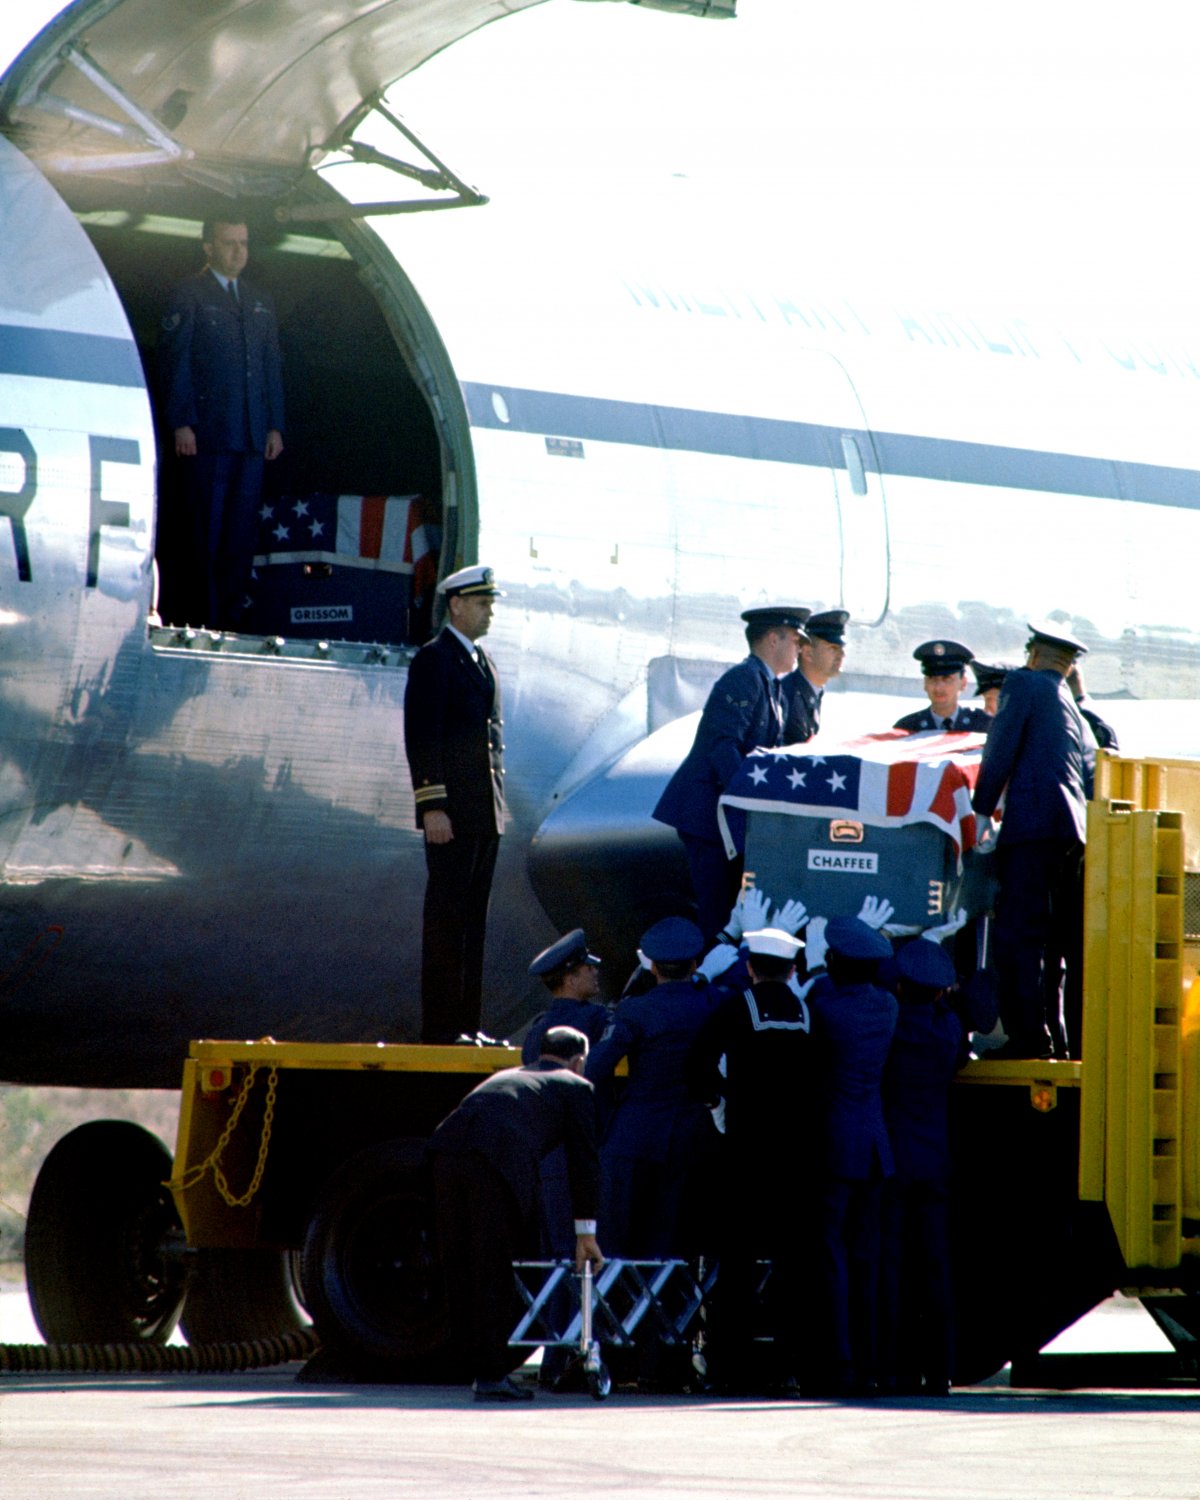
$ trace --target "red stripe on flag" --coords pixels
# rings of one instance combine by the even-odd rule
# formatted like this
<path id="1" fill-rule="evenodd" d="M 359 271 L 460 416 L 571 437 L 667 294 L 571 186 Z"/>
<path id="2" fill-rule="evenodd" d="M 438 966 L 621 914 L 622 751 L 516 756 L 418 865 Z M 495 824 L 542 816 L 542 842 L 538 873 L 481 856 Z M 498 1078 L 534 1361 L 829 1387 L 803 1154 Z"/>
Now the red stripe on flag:
<path id="1" fill-rule="evenodd" d="M 893 817 L 905 816 L 910 810 L 915 790 L 918 766 L 915 761 L 894 763 L 889 769 L 887 781 L 887 815 Z"/>
<path id="2" fill-rule="evenodd" d="M 941 776 L 937 793 L 930 805 L 930 811 L 948 826 L 952 826 L 956 820 L 956 810 L 953 786 L 949 768 Z"/>
<path id="3" fill-rule="evenodd" d="M 360 557 L 379 559 L 381 555 L 387 497 L 380 495 L 362 497 L 360 517 Z"/>

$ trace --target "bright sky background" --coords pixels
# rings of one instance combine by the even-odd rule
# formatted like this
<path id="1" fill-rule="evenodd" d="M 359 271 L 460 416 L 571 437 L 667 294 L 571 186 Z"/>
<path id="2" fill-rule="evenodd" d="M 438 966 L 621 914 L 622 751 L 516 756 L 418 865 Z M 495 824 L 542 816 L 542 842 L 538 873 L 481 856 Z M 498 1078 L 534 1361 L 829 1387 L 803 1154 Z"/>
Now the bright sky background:
<path id="1" fill-rule="evenodd" d="M 1200 10 L 1182 0 L 1152 0 L 1135 8 L 1112 0 L 1011 0 L 1003 6 L 964 5 L 961 0 L 742 0 L 737 21 L 702 21 L 621 5 L 554 1 L 495 24 L 433 61 L 394 90 L 394 104 L 443 157 L 494 200 L 471 236 L 551 236 L 569 256 L 575 249 L 660 242 L 702 261 L 786 265 L 791 281 L 848 292 L 879 289 L 1019 305 L 1062 303 L 1169 324 L 1196 320 L 1197 146 L 1194 80 L 1200 73 Z M 57 10 L 54 0 L 23 0 L 0 13 L 0 57 Z"/>

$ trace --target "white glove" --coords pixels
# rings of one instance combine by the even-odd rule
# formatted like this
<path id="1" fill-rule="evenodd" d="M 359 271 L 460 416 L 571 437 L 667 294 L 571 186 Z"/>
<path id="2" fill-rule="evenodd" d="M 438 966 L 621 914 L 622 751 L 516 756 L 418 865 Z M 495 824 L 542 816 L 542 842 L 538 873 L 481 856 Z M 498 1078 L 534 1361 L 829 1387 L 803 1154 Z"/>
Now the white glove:
<path id="1" fill-rule="evenodd" d="M 812 918 L 807 925 L 805 943 L 805 954 L 808 971 L 811 972 L 824 966 L 828 949 L 826 937 L 827 918 L 818 916 Z"/>
<path id="2" fill-rule="evenodd" d="M 710 1106 L 710 1111 L 714 1125 L 718 1132 L 725 1134 L 726 1099 L 722 1098 L 715 1106 Z"/>
<path id="3" fill-rule="evenodd" d="M 738 958 L 738 947 L 725 943 L 718 942 L 705 956 L 697 967 L 697 972 L 710 982 L 714 980 L 729 969 Z"/>
<path id="4" fill-rule="evenodd" d="M 794 936 L 803 928 L 808 918 L 807 906 L 800 899 L 792 898 L 779 907 L 773 918 L 767 925 L 781 929 Z"/>
<path id="5" fill-rule="evenodd" d="M 766 926 L 770 902 L 765 893 L 754 887 L 745 887 L 739 894 L 724 928 L 724 932 L 736 944 L 746 932 L 760 930 Z"/>
<path id="6" fill-rule="evenodd" d="M 960 908 L 950 920 L 944 924 L 927 929 L 920 934 L 922 938 L 939 943 L 953 936 L 962 929 L 968 919 L 966 910 Z"/>
<path id="7" fill-rule="evenodd" d="M 637 951 L 637 958 L 640 967 L 647 972 L 651 972 L 652 968 L 652 962 L 640 947 Z"/>
<path id="8" fill-rule="evenodd" d="M 874 930 L 878 930 L 886 924 L 895 911 L 892 904 L 884 898 L 868 895 L 865 899 L 863 905 L 858 914 L 858 918 Z"/>
<path id="9" fill-rule="evenodd" d="M 994 851 L 999 831 L 999 824 L 991 819 L 977 814 L 976 821 L 976 828 L 977 834 L 975 847 L 978 852 L 986 854 Z"/>

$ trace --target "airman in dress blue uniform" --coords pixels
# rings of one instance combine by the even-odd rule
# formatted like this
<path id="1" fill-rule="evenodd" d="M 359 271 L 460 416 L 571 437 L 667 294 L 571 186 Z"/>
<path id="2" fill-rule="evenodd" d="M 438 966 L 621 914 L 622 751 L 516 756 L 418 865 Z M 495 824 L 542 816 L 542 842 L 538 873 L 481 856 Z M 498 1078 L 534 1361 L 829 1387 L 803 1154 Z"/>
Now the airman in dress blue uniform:
<path id="1" fill-rule="evenodd" d="M 207 266 L 173 290 L 162 324 L 158 351 L 164 387 L 166 421 L 174 433 L 175 454 L 186 467 L 187 501 L 191 514 L 196 564 L 204 568 L 204 585 L 194 607 L 204 611 L 199 623 L 230 627 L 239 622 L 252 563 L 265 465 L 283 452 L 284 403 L 277 319 L 271 297 L 241 279 L 248 257 L 248 232 L 244 221 L 207 221 L 201 231 Z"/>
<path id="2" fill-rule="evenodd" d="M 973 659 L 973 653 L 966 647 L 954 641 L 939 639 L 923 643 L 914 650 L 913 656 L 921 665 L 925 690 L 929 700 L 929 707 L 906 715 L 897 720 L 893 728 L 910 733 L 934 731 L 953 732 L 987 732 L 991 722 L 990 716 L 982 710 L 959 705 L 959 696 L 967 688 L 966 667 Z"/>
<path id="3" fill-rule="evenodd" d="M 994 718 L 998 705 L 999 696 L 1007 674 L 1016 668 L 1007 664 L 986 664 L 974 659 L 971 664 L 971 669 L 976 681 L 977 689 L 975 696 L 983 698 L 983 708 L 989 719 Z"/>
<path id="4" fill-rule="evenodd" d="M 977 814 L 989 818 L 1005 798 L 996 848 L 998 892 L 994 942 L 1001 1017 L 1008 1040 L 998 1054 L 1025 1058 L 1050 1057 L 1059 1031 L 1057 955 L 1064 955 L 1070 992 L 1067 1044 L 1076 1049 L 1079 1042 L 1077 1012 L 1081 1012 L 1082 882 L 1087 800 L 1090 795 L 1096 746 L 1092 732 L 1083 719 L 1065 680 L 1073 663 L 1088 647 L 1057 625 L 1031 621 L 1025 667 L 1008 673 L 982 759 L 972 803 Z"/>
<path id="5" fill-rule="evenodd" d="M 674 916 L 656 923 L 642 936 L 640 947 L 651 961 L 657 982 L 652 990 L 620 1001 L 600 1042 L 590 1054 L 585 1075 L 596 1084 L 602 1121 L 615 1070 L 622 1058 L 629 1058 L 627 1088 L 601 1128 L 601 1213 L 610 1252 L 629 1257 L 657 1258 L 688 1254 L 693 1248 L 693 1214 L 716 1140 L 710 1111 L 686 1087 L 686 1062 L 694 1040 L 717 1003 L 712 989 L 692 977 L 705 944 L 697 924 Z"/>
<path id="6" fill-rule="evenodd" d="M 722 675 L 709 694 L 691 750 L 672 777 L 653 811 L 653 818 L 676 829 L 687 856 L 703 935 L 710 944 L 733 904 L 741 879 L 741 861 L 728 859 L 717 822 L 717 802 L 745 758 L 755 747 L 772 748 L 784 743 L 785 698 L 781 682 L 795 667 L 807 610 L 798 606 L 761 606 L 743 612 L 750 655 Z"/>
<path id="7" fill-rule="evenodd" d="M 883 1181 L 893 1175 L 893 1159 L 883 1115 L 881 1082 L 899 1011 L 895 997 L 875 984 L 879 964 L 892 956 L 889 941 L 858 918 L 832 918 L 826 925 L 827 973 L 817 979 L 806 996 L 812 1013 L 815 1070 L 821 1089 L 816 1181 L 818 1284 L 825 1324 L 816 1384 L 835 1395 L 869 1391 L 876 1377 L 880 1202 Z"/>
<path id="8" fill-rule="evenodd" d="M 848 611 L 836 609 L 809 615 L 805 625 L 805 640 L 801 644 L 797 668 L 784 682 L 785 716 L 783 744 L 806 743 L 819 731 L 821 706 L 825 687 L 841 671 L 845 656 L 845 629 L 849 619 Z"/>
<path id="9" fill-rule="evenodd" d="M 882 1082 L 884 1115 L 894 1159 L 895 1175 L 883 1185 L 880 1357 L 883 1390 L 934 1396 L 947 1394 L 953 1369 L 953 1308 L 949 1236 L 950 1149 L 949 1136 L 949 1094 L 955 1074 L 967 1057 L 966 1039 L 960 1018 L 941 998 L 957 981 L 952 958 L 937 942 L 919 938 L 907 944 L 897 956 L 899 1012 Z"/>

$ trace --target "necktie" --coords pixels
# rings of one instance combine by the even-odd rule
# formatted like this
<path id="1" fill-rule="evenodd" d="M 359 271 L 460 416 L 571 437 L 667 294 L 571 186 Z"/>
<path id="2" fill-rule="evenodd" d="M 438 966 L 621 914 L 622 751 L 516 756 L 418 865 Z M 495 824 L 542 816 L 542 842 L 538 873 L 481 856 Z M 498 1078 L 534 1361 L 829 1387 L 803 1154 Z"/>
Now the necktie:
<path id="1" fill-rule="evenodd" d="M 232 301 L 233 305 L 239 316 L 241 312 L 240 298 L 237 287 L 236 281 L 230 280 L 227 285 L 227 290 Z"/>

